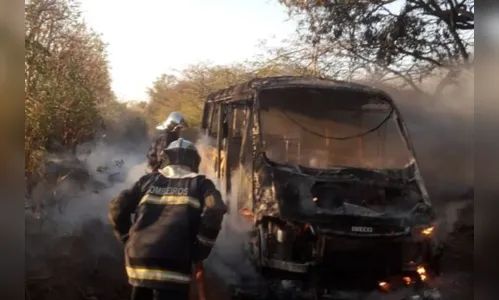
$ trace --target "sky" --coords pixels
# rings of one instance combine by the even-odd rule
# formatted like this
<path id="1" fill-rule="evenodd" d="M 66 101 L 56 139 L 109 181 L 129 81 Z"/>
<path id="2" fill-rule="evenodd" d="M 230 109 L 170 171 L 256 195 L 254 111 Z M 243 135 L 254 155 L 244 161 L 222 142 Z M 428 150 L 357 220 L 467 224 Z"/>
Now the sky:
<path id="1" fill-rule="evenodd" d="M 81 6 L 85 20 L 91 28 L 102 34 L 103 39 L 108 45 L 108 49 L 113 89 L 120 101 L 140 101 L 148 99 L 146 90 L 160 74 L 201 62 L 211 62 L 217 64 L 226 64 L 248 59 L 259 53 L 258 42 L 264 39 L 270 39 L 275 42 L 291 36 L 296 31 L 296 23 L 289 19 L 285 8 L 279 4 L 277 0 L 215 0 L 143 0 L 139 1 L 123 0 L 83 0 Z"/>

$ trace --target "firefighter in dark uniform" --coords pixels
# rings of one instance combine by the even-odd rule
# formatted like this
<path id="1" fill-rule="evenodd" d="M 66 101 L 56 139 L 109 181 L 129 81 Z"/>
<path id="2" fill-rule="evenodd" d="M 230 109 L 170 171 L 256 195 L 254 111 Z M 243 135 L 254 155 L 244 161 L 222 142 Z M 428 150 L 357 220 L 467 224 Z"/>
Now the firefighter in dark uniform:
<path id="1" fill-rule="evenodd" d="M 109 219 L 117 236 L 125 245 L 125 254 L 126 270 L 130 284 L 133 286 L 132 299 L 166 299 L 179 300 L 188 299 L 192 267 L 207 258 L 217 238 L 226 209 L 219 192 L 212 181 L 197 173 L 201 158 L 193 143 L 180 138 L 170 144 L 163 152 L 164 163 L 158 171 L 149 173 L 140 178 L 130 189 L 124 191 L 109 204 Z M 135 212 L 135 221 L 130 220 Z"/>
<path id="2" fill-rule="evenodd" d="M 162 132 L 159 138 L 156 139 L 151 145 L 147 153 L 148 167 L 149 171 L 157 171 L 160 166 L 161 162 L 161 154 L 163 150 L 167 148 L 170 143 L 180 138 L 180 133 L 183 128 L 188 126 L 183 115 L 181 112 L 171 112 L 167 118 L 164 122 L 156 126 L 156 129 Z"/>

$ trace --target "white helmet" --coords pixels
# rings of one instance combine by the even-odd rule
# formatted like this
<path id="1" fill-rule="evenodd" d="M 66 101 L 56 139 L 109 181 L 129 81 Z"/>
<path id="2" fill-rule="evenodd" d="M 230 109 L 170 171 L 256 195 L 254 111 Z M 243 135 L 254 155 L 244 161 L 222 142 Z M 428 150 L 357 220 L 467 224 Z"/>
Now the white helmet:
<path id="1" fill-rule="evenodd" d="M 156 127 L 157 130 L 161 130 L 162 131 L 166 130 L 171 132 L 180 130 L 184 127 L 188 127 L 184 117 L 182 113 L 177 111 L 175 112 L 170 113 L 166 120 L 162 123 L 158 124 Z"/>
<path id="2" fill-rule="evenodd" d="M 168 145 L 162 152 L 162 167 L 169 165 L 181 165 L 189 167 L 192 171 L 197 172 L 201 161 L 201 158 L 197 149 L 195 145 L 191 142 L 182 138 L 179 138 Z"/>

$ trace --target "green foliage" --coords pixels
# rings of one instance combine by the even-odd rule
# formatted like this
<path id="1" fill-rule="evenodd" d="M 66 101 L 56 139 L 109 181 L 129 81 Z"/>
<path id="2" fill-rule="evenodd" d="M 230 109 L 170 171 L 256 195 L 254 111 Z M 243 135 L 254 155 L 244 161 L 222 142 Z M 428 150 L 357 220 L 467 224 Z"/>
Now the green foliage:
<path id="1" fill-rule="evenodd" d="M 47 150 L 57 151 L 74 150 L 78 144 L 92 138 L 102 117 L 99 110 L 100 106 L 115 101 L 110 85 L 110 78 L 105 49 L 105 45 L 97 34 L 88 29 L 81 19 L 78 2 L 70 0 L 32 0 L 25 5 L 25 174 L 28 175 L 41 171 L 43 154 Z"/>

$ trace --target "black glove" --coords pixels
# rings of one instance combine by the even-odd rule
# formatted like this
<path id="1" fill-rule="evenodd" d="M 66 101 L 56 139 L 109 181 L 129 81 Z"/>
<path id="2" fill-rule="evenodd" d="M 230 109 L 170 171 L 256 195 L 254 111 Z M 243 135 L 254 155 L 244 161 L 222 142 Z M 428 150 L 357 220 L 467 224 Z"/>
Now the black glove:
<path id="1" fill-rule="evenodd" d="M 196 248 L 194 261 L 199 262 L 200 262 L 206 259 L 209 255 L 211 253 L 212 247 L 209 247 L 204 245 L 200 243 L 196 243 L 195 246 Z"/>

